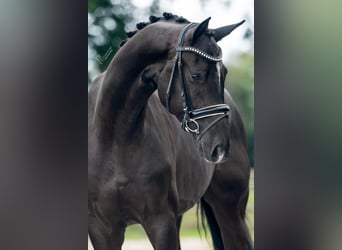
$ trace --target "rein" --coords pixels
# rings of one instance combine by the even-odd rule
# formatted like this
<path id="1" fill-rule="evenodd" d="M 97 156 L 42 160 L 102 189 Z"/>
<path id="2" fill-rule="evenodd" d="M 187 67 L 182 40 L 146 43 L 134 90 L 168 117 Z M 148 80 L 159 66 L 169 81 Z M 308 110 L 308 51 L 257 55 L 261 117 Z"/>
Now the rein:
<path id="1" fill-rule="evenodd" d="M 180 83 L 182 92 L 181 92 L 184 115 L 182 122 L 182 128 L 189 133 L 193 133 L 197 136 L 197 140 L 201 139 L 203 135 L 211 129 L 217 122 L 226 117 L 227 117 L 230 109 L 228 105 L 224 104 L 219 104 L 207 106 L 202 108 L 194 109 L 190 106 L 189 96 L 188 96 L 183 76 L 182 63 L 182 52 L 186 52 L 193 53 L 209 61 L 216 63 L 222 61 L 222 55 L 220 50 L 220 56 L 216 57 L 212 56 L 201 50 L 194 47 L 188 46 L 183 46 L 184 42 L 185 33 L 190 29 L 196 25 L 195 23 L 189 23 L 180 33 L 178 38 L 178 42 L 177 46 L 170 78 L 169 83 L 166 94 L 166 108 L 170 113 L 170 107 L 171 89 L 176 67 L 178 66 L 178 70 L 179 78 Z M 215 116 L 220 116 L 211 123 L 201 132 L 200 127 L 197 121 L 198 120 Z"/>

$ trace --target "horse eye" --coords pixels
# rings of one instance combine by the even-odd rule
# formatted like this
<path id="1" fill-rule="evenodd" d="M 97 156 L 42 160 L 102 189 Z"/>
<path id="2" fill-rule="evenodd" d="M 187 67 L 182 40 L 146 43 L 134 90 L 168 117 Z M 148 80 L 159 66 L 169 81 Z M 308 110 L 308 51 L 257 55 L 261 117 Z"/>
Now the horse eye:
<path id="1" fill-rule="evenodd" d="M 193 75 L 192 73 L 192 78 L 195 80 L 200 80 L 201 78 L 201 77 L 200 73 L 194 73 Z"/>

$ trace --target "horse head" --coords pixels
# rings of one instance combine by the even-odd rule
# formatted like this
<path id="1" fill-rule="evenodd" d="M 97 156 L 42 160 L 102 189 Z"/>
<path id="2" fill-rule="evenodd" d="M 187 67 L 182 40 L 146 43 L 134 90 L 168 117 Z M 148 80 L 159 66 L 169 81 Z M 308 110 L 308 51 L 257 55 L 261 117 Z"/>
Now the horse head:
<path id="1" fill-rule="evenodd" d="M 160 99 L 167 109 L 177 117 L 181 122 L 183 127 L 187 132 L 192 133 L 198 142 L 199 149 L 202 156 L 209 162 L 218 163 L 224 161 L 228 157 L 230 145 L 229 137 L 229 107 L 224 102 L 224 84 L 227 73 L 227 69 L 223 64 L 221 58 L 221 50 L 217 43 L 221 39 L 226 36 L 243 22 L 214 29 L 209 30 L 208 27 L 210 17 L 199 24 L 194 24 L 190 23 L 183 27 L 178 31 L 176 43 L 171 46 L 169 53 L 169 57 L 159 77 L 157 86 Z"/>
<path id="2" fill-rule="evenodd" d="M 150 25 L 150 30 L 159 25 L 159 30 L 154 33 L 156 46 L 165 47 L 165 58 L 152 65 L 147 68 L 142 75 L 145 79 L 153 78 L 153 88 L 157 88 L 160 100 L 170 113 L 174 114 L 181 123 L 184 130 L 192 134 L 197 141 L 201 155 L 208 161 L 214 163 L 219 163 L 227 159 L 230 147 L 229 123 L 229 106 L 224 103 L 224 84 L 227 73 L 227 68 L 223 65 L 221 56 L 223 51 L 216 43 L 229 34 L 243 22 L 225 26 L 215 29 L 208 29 L 210 17 L 200 23 L 190 23 L 185 19 L 181 19 L 176 16 L 168 16 L 164 14 L 165 20 L 160 20 L 155 24 Z M 175 22 L 169 21 L 174 18 Z"/>

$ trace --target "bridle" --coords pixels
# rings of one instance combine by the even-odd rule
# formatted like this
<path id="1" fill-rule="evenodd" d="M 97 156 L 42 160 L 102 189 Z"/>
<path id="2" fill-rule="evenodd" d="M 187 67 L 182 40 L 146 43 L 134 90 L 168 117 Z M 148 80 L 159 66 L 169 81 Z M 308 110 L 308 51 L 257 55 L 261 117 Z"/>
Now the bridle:
<path id="1" fill-rule="evenodd" d="M 193 53 L 209 61 L 216 63 L 222 61 L 221 51 L 219 56 L 217 57 L 212 56 L 201 50 L 194 47 L 187 46 L 183 46 L 185 34 L 188 30 L 196 25 L 195 23 L 190 23 L 184 27 L 180 33 L 178 38 L 178 42 L 170 79 L 166 94 L 166 107 L 169 112 L 170 110 L 170 102 L 171 94 L 171 89 L 176 67 L 178 64 L 178 71 L 180 84 L 181 88 L 181 92 L 184 115 L 181 125 L 184 130 L 190 133 L 195 133 L 197 141 L 207 132 L 219 121 L 224 118 L 227 117 L 230 109 L 228 105 L 224 104 L 219 104 L 207 106 L 202 108 L 194 109 L 190 106 L 189 96 L 188 96 L 183 76 L 182 63 L 182 52 L 188 52 Z M 198 120 L 215 116 L 219 116 L 202 131 L 200 131 L 200 127 L 197 121 Z"/>

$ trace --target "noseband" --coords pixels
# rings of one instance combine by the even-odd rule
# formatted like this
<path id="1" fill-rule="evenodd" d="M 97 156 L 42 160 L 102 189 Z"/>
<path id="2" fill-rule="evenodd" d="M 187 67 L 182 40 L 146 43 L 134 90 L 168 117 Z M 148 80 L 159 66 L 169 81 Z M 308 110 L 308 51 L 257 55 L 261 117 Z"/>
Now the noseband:
<path id="1" fill-rule="evenodd" d="M 181 92 L 184 115 L 182 122 L 182 128 L 189 133 L 194 133 L 197 137 L 197 141 L 212 127 L 219 121 L 224 118 L 227 117 L 230 109 L 228 105 L 224 104 L 219 104 L 207 106 L 202 108 L 194 109 L 190 106 L 189 96 L 188 96 L 183 76 L 182 63 L 182 52 L 188 52 L 193 53 L 211 62 L 219 63 L 222 59 L 221 53 L 218 57 L 214 57 L 201 50 L 194 47 L 187 46 L 183 46 L 185 34 L 188 30 L 196 25 L 195 23 L 191 23 L 186 26 L 182 30 L 179 35 L 177 47 L 170 79 L 166 95 L 166 106 L 168 111 L 170 111 L 170 96 L 171 88 L 175 71 L 176 65 L 178 65 L 178 69 L 179 79 L 181 87 L 182 92 Z M 202 131 L 200 131 L 200 127 L 197 121 L 198 120 L 215 116 L 219 116 Z"/>

